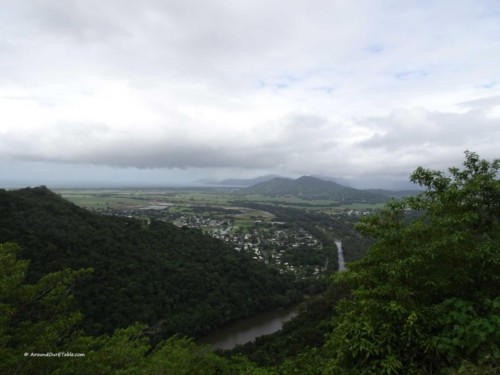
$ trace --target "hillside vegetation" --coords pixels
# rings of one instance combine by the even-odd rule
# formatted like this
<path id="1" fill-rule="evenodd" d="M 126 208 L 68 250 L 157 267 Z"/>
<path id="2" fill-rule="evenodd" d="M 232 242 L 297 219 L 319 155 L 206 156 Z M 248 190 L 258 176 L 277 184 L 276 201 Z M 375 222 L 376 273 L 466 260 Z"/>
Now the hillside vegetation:
<path id="1" fill-rule="evenodd" d="M 282 332 L 223 357 L 182 337 L 171 337 L 155 345 L 149 341 L 145 327 L 136 325 L 114 331 L 112 335 L 91 337 L 78 330 L 81 315 L 71 307 L 75 281 L 88 271 L 58 271 L 32 281 L 24 280 L 30 262 L 20 259 L 19 247 L 11 244 L 0 245 L 0 356 L 5 359 L 0 364 L 0 372 L 23 374 L 343 374 L 430 374 L 453 375 L 466 374 L 491 375 L 500 373 L 500 202 L 499 159 L 492 162 L 480 159 L 475 153 L 467 152 L 463 169 L 449 168 L 449 174 L 418 167 L 410 179 L 426 188 L 422 195 L 388 203 L 383 211 L 361 220 L 357 229 L 375 238 L 376 242 L 361 260 L 349 264 L 347 271 L 332 275 L 332 285 L 327 293 L 310 301 L 296 320 L 289 323 Z M 84 358 L 31 358 L 28 353 L 46 350 L 87 353 Z"/>
<path id="2" fill-rule="evenodd" d="M 21 246 L 20 257 L 31 260 L 27 281 L 34 281 L 47 274 L 68 268 L 81 269 L 92 268 L 93 272 L 82 279 L 75 291 L 76 300 L 85 318 L 86 332 L 99 334 L 140 322 L 155 326 L 165 334 L 181 333 L 193 336 L 206 332 L 226 322 L 258 312 L 287 305 L 298 300 L 301 294 L 294 286 L 292 278 L 254 260 L 248 255 L 236 252 L 233 248 L 195 229 L 180 229 L 169 223 L 153 221 L 149 224 L 140 220 L 97 215 L 64 200 L 44 187 L 0 192 L 0 242 L 14 242 Z"/>

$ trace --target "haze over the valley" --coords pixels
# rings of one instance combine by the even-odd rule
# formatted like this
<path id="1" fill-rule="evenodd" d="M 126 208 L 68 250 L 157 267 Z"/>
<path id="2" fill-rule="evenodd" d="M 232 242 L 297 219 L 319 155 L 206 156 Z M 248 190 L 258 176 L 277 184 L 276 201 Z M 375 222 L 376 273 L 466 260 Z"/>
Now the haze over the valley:
<path id="1" fill-rule="evenodd" d="M 242 1 L 70 0 L 0 0 L 0 187 L 32 185 L 182 185 L 205 179 L 249 178 L 272 174 L 291 177 L 310 175 L 334 177 L 358 187 L 398 188 L 417 165 L 440 169 L 461 163 L 466 148 L 486 159 L 499 158 L 500 134 L 500 1 L 494 0 L 430 1 L 334 1 L 310 0 Z"/>

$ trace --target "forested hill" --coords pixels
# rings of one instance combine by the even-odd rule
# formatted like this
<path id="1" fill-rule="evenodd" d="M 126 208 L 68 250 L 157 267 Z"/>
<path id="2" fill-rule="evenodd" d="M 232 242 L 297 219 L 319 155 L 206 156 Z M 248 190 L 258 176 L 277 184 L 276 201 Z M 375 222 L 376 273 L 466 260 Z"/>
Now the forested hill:
<path id="1" fill-rule="evenodd" d="M 322 180 L 318 178 L 307 176 L 303 176 L 297 179 L 275 178 L 269 181 L 260 183 L 250 187 L 240 190 L 244 194 L 259 194 L 271 196 L 280 196 L 287 195 L 296 196 L 305 199 L 329 199 L 348 204 L 356 202 L 367 203 L 381 203 L 387 201 L 390 197 L 379 192 L 373 192 L 356 189 L 344 186 L 335 182 Z"/>
<path id="2" fill-rule="evenodd" d="M 170 333 L 183 326 L 196 331 L 247 312 L 255 305 L 261 308 L 290 300 L 285 280 L 278 274 L 243 257 L 197 231 L 183 231 L 163 223 L 146 224 L 139 221 L 96 216 L 64 201 L 43 187 L 12 192 L 0 191 L 0 373 L 28 375 L 147 374 L 210 375 L 291 375 L 371 374 L 417 375 L 500 375 L 500 158 L 490 162 L 466 150 L 463 168 L 451 167 L 447 173 L 418 167 L 409 179 L 426 189 L 418 196 L 388 202 L 382 210 L 360 219 L 356 229 L 375 240 L 363 258 L 349 263 L 347 270 L 331 275 L 332 283 L 326 294 L 309 299 L 296 318 L 286 325 L 281 332 L 221 356 L 208 348 L 176 335 L 160 342 L 150 340 L 150 330 L 138 323 L 97 338 L 79 331 L 81 315 L 70 305 L 76 292 L 84 313 L 90 317 L 90 327 L 105 329 L 137 320 L 147 322 L 165 320 Z M 75 271 L 48 272 L 68 266 L 75 268 L 93 266 L 95 271 L 85 285 L 75 284 L 85 272 Z M 1 243 L 7 240 L 17 240 L 24 248 L 24 255 L 17 245 Z M 47 354 L 81 353 L 77 358 Z M 21 257 L 34 259 L 31 268 Z M 33 272 L 30 280 L 25 280 L 26 271 Z"/>
<path id="3" fill-rule="evenodd" d="M 193 229 L 180 229 L 168 223 L 154 221 L 149 224 L 133 219 L 104 216 L 92 213 L 66 201 L 46 188 L 40 187 L 10 191 L 0 190 L 0 243 L 15 242 L 22 247 L 21 257 L 31 261 L 28 278 L 33 282 L 43 275 L 69 267 L 73 269 L 93 268 L 93 272 L 74 289 L 80 310 L 85 316 L 85 327 L 89 333 L 97 334 L 132 324 L 137 321 L 153 325 L 161 323 L 164 334 L 179 332 L 196 336 L 230 320 L 287 304 L 297 299 L 300 293 L 292 287 L 293 281 L 288 277 L 234 250 L 220 241 Z"/>

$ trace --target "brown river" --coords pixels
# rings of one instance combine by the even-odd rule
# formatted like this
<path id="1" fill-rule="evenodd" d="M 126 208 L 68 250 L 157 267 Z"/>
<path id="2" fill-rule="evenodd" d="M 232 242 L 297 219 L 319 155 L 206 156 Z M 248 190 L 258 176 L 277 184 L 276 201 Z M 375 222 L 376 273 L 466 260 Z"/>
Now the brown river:
<path id="1" fill-rule="evenodd" d="M 251 341 L 260 336 L 270 334 L 280 330 L 285 322 L 297 315 L 297 305 L 286 309 L 262 313 L 254 316 L 236 321 L 208 335 L 196 340 L 198 344 L 210 345 L 218 349 L 228 350 L 233 348 L 237 345 L 244 344 Z M 339 271 L 345 271 L 345 266 L 342 247 L 342 242 L 336 239 L 335 243 L 337 247 L 338 255 Z"/>
<path id="2" fill-rule="evenodd" d="M 286 309 L 262 313 L 251 317 L 239 320 L 229 324 L 217 331 L 196 340 L 198 344 L 210 345 L 218 349 L 228 350 L 233 348 L 237 345 L 249 342 L 260 336 L 270 334 L 280 330 L 285 322 L 293 318 L 297 313 L 297 306 Z"/>

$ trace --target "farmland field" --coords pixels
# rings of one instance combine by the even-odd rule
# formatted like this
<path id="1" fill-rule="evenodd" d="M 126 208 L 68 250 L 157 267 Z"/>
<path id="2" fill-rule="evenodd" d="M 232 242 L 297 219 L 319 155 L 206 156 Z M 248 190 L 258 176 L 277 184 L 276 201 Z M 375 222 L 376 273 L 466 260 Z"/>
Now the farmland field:
<path id="1" fill-rule="evenodd" d="M 317 200 L 313 201 L 290 196 L 272 197 L 261 195 L 246 195 L 238 194 L 238 189 L 219 189 L 161 188 L 129 189 L 54 189 L 62 197 L 82 207 L 93 210 L 120 209 L 138 209 L 156 205 L 160 203 L 170 203 L 171 210 L 180 209 L 187 209 L 194 206 L 219 207 L 224 208 L 237 207 L 239 202 L 254 202 L 314 211 L 325 212 L 332 214 L 349 209 L 357 210 L 382 208 L 384 204 L 355 203 L 347 205 L 342 205 L 332 200 Z"/>

